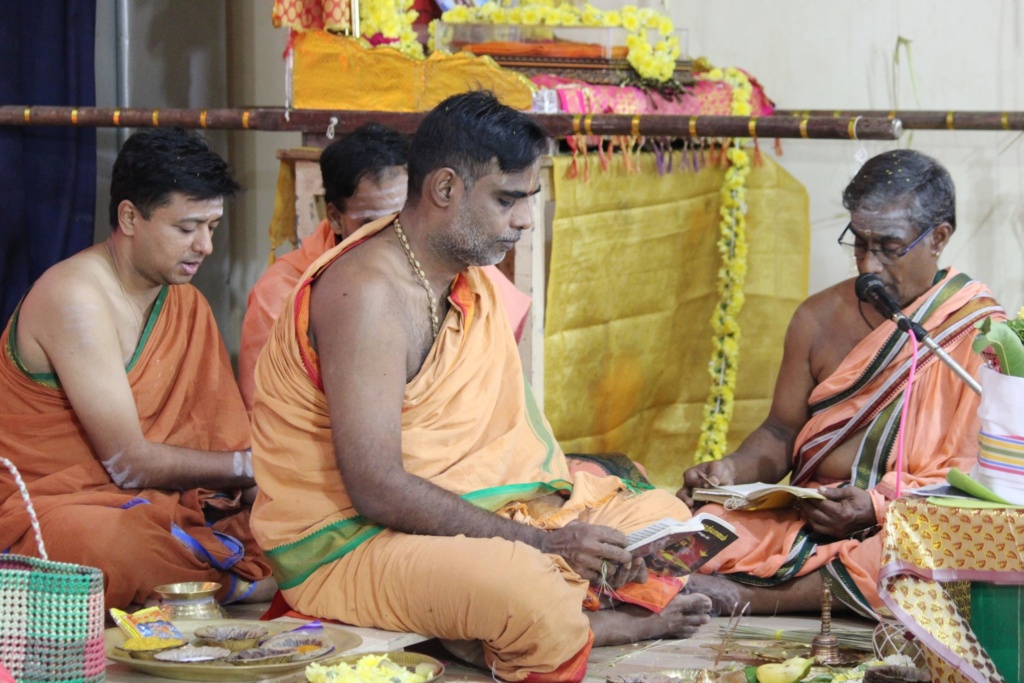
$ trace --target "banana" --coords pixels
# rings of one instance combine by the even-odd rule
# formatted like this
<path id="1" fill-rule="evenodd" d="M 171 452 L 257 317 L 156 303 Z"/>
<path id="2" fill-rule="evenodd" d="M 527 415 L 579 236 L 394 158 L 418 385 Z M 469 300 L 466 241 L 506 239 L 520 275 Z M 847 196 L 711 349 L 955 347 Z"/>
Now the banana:
<path id="1" fill-rule="evenodd" d="M 795 657 L 780 663 L 772 663 L 759 666 L 756 670 L 756 676 L 759 683 L 796 683 L 807 676 L 815 660 L 811 658 L 805 658 Z"/>

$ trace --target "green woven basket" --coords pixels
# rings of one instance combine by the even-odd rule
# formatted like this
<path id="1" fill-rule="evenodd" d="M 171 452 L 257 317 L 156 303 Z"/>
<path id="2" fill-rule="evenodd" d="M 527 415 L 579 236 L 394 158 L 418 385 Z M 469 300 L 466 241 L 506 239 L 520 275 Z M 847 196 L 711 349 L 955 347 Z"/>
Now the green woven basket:
<path id="1" fill-rule="evenodd" d="M 24 483 L 12 462 L 0 456 L 0 462 L 11 472 L 25 502 L 41 558 L 9 554 L 0 554 L 0 663 L 18 683 L 91 683 L 105 680 L 104 613 L 103 573 L 97 568 L 50 561 L 46 553 L 35 512 Z"/>

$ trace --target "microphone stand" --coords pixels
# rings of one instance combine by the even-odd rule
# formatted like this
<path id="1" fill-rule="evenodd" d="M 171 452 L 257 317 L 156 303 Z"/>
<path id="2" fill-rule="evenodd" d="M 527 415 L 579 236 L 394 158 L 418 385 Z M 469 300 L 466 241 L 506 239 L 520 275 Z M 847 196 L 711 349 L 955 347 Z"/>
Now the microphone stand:
<path id="1" fill-rule="evenodd" d="M 978 382 L 954 360 L 932 339 L 921 325 L 911 320 L 901 312 L 897 311 L 890 317 L 900 329 L 909 334 L 913 334 L 916 339 L 930 349 L 935 356 L 945 364 L 978 395 L 982 395 L 982 388 Z"/>

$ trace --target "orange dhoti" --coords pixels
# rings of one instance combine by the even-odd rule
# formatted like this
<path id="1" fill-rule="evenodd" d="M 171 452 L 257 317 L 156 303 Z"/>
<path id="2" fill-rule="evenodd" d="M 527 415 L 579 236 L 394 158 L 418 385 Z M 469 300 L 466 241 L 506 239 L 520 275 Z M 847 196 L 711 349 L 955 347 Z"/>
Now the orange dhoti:
<path id="1" fill-rule="evenodd" d="M 526 544 L 499 539 L 416 536 L 385 530 L 337 561 L 319 568 L 299 586 L 285 591 L 286 600 L 304 614 L 335 618 L 351 624 L 418 633 L 449 640 L 481 640 L 487 664 L 500 679 L 515 681 L 560 670 L 560 674 L 548 680 L 580 680 L 590 651 L 590 623 L 581 608 L 590 584 L 573 571 L 559 555 L 546 554 Z M 673 495 L 658 489 L 631 496 L 612 478 L 596 479 L 584 473 L 577 476 L 573 493 L 562 512 L 534 522 L 549 529 L 575 520 L 604 525 L 629 533 L 666 517 L 688 518 L 688 511 Z M 595 508 L 575 511 L 576 501 L 586 507 L 597 501 L 579 501 L 579 492 L 590 484 L 596 487 L 595 495 L 613 497 Z"/>
<path id="2" fill-rule="evenodd" d="M 581 608 L 589 586 L 562 559 L 517 542 L 501 539 L 413 536 L 383 528 L 356 512 L 336 465 L 332 431 L 317 356 L 308 339 L 309 286 L 332 261 L 390 225 L 387 219 L 364 227 L 312 265 L 277 322 L 256 367 L 253 430 L 254 467 L 260 490 L 252 517 L 253 532 L 266 552 L 288 604 L 303 613 L 360 625 L 413 632 L 455 640 L 480 640 L 493 673 L 506 680 L 578 681 L 582 678 L 593 637 Z M 570 480 L 566 459 L 525 383 L 515 342 L 496 287 L 479 268 L 468 268 L 451 283 L 451 308 L 420 371 L 406 386 L 401 417 L 403 466 L 406 470 L 488 511 L 544 528 L 557 528 L 576 520 L 607 525 L 628 533 L 665 517 L 689 519 L 689 509 L 665 491 L 634 492 L 618 478 L 578 473 Z"/>
<path id="3" fill-rule="evenodd" d="M 199 490 L 178 491 L 123 489 L 114 484 L 97 457 L 63 390 L 54 375 L 28 374 L 19 363 L 15 342 L 17 312 L 0 339 L 4 351 L 0 365 L 0 452 L 14 462 L 28 486 L 50 559 L 98 567 L 104 571 L 107 607 L 123 607 L 149 599 L 155 586 L 171 582 L 216 581 L 223 584 L 220 599 L 234 592 L 239 579 L 258 580 L 271 574 L 248 528 L 248 510 L 240 510 L 237 491 L 229 495 Z M 247 419 L 215 321 L 205 299 L 191 285 L 166 286 L 157 299 L 136 353 L 126 370 L 144 436 L 150 441 L 206 451 L 230 451 L 248 448 L 250 437 Z M 9 475 L 0 477 L 0 550 L 29 555 L 38 554 L 26 511 Z M 208 526 L 203 507 L 219 507 L 218 520 Z"/>

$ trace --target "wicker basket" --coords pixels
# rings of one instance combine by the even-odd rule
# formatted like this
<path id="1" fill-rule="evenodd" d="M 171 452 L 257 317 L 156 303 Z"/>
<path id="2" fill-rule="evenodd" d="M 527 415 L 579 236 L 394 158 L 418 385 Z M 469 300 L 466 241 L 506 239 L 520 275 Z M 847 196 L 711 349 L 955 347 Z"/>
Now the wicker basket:
<path id="1" fill-rule="evenodd" d="M 37 518 L 24 483 L 12 462 L 0 456 L 0 463 L 11 472 L 25 502 L 41 558 L 7 554 L 0 555 L 0 663 L 19 683 L 91 683 L 105 680 L 104 615 L 103 573 L 97 568 L 50 561 L 45 550 Z"/>

